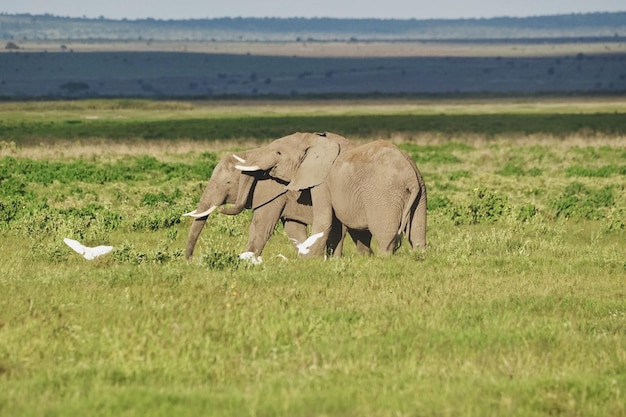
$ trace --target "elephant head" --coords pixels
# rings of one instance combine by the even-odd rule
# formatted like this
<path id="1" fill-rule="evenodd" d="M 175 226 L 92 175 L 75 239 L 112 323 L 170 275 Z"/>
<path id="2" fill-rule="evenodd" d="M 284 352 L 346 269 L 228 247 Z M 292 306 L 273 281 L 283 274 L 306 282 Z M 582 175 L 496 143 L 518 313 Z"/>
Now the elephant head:
<path id="1" fill-rule="evenodd" d="M 255 183 L 255 177 L 245 175 L 241 175 L 240 171 L 234 167 L 238 164 L 245 163 L 245 159 L 241 157 L 235 157 L 231 155 L 225 155 L 216 166 L 208 183 L 195 210 L 184 214 L 184 216 L 194 217 L 194 221 L 191 227 L 187 241 L 186 248 L 186 258 L 191 258 L 198 238 L 210 214 L 218 208 L 222 211 L 228 214 L 235 214 L 241 211 L 248 205 L 250 205 L 250 196 Z M 230 208 L 220 208 L 223 204 L 241 202 Z M 245 153 L 240 154 L 245 158 Z"/>
<path id="2" fill-rule="evenodd" d="M 287 190 L 302 190 L 317 186 L 325 180 L 342 147 L 348 146 L 348 140 L 336 134 L 302 133 L 296 133 L 276 140 L 265 146 L 248 152 L 245 158 L 246 163 L 237 164 L 236 169 L 249 174 L 262 172 L 277 180 L 285 182 Z"/>

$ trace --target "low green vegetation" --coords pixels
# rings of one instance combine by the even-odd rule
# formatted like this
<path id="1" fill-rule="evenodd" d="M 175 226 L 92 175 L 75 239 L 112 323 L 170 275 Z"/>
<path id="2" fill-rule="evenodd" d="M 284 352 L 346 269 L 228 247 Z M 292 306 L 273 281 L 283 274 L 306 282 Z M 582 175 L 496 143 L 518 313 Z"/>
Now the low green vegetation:
<path id="1" fill-rule="evenodd" d="M 160 140 L 179 140 L 183 139 L 207 141 L 249 139 L 269 140 L 297 131 L 321 131 L 340 132 L 345 136 L 363 138 L 401 136 L 408 138 L 427 135 L 445 139 L 477 136 L 489 139 L 504 137 L 553 136 L 559 138 L 581 135 L 585 137 L 602 136 L 618 136 L 626 134 L 624 119 L 626 107 L 623 102 L 610 100 L 582 102 L 575 106 L 568 106 L 566 100 L 537 104 L 526 102 L 512 103 L 484 100 L 477 103 L 467 103 L 462 100 L 445 106 L 435 102 L 393 102 L 380 105 L 373 101 L 368 105 L 356 105 L 352 102 L 314 106 L 305 103 L 261 102 L 252 104 L 232 102 L 220 107 L 219 102 L 192 104 L 176 102 L 152 102 L 144 100 L 115 100 L 101 101 L 88 100 L 84 102 L 51 102 L 20 104 L 0 103 L 3 118 L 0 122 L 0 136 L 7 146 L 13 142 L 23 144 L 39 144 L 43 138 L 47 143 L 62 140 L 82 141 L 100 138 L 121 142 L 131 139 Z"/>
<path id="2" fill-rule="evenodd" d="M 240 415 L 400 415 L 623 416 L 626 410 L 626 143 L 617 121 L 625 112 L 579 115 L 570 108 L 572 130 L 560 132 L 551 122 L 566 113 L 529 115 L 519 112 L 493 132 L 494 115 L 473 114 L 474 126 L 467 119 L 457 118 L 455 129 L 434 123 L 450 116 L 433 116 L 430 131 L 403 131 L 412 115 L 389 116 L 384 123 L 372 122 L 361 130 L 347 117 L 345 133 L 338 118 L 332 130 L 366 141 L 388 136 L 415 159 L 427 183 L 429 200 L 428 250 L 425 255 L 412 252 L 405 243 L 393 257 L 357 257 L 353 243 L 347 242 L 343 259 L 298 259 L 280 224 L 265 249 L 262 264 L 255 267 L 237 258 L 245 248 L 250 212 L 234 217 L 214 213 L 202 234 L 192 261 L 184 260 L 184 247 L 190 220 L 180 215 L 193 209 L 222 152 L 255 146 L 253 121 L 262 140 L 278 131 L 279 121 L 332 120 L 301 116 L 249 117 L 232 109 L 214 122 L 243 126 L 233 142 L 216 141 L 226 136 L 193 137 L 184 122 L 175 137 L 154 123 L 159 103 L 134 112 L 134 126 L 151 125 L 160 140 L 152 142 L 144 136 L 121 122 L 88 122 L 91 135 L 70 135 L 78 123 L 57 122 L 64 129 L 28 133 L 37 116 L 24 108 L 14 111 L 0 133 L 0 241 L 0 415 L 40 416 Z M 93 261 L 86 261 L 62 243 L 65 236 L 89 245 L 111 244 L 113 252 Z M 81 120 L 86 103 L 60 102 L 69 119 Z M 182 103 L 168 110 L 171 121 L 195 110 Z M 89 111 L 105 111 L 111 102 L 91 102 Z M 210 126 L 195 116 L 188 123 Z M 283 129 L 308 130 L 290 125 Z"/>

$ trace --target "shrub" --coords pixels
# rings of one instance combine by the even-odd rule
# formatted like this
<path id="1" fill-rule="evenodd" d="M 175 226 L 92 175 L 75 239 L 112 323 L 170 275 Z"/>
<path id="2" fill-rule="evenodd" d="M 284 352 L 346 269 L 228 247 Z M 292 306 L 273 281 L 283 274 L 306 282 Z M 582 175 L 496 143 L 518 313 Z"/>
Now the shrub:
<path id="1" fill-rule="evenodd" d="M 171 251 L 167 245 L 160 245 L 160 247 L 153 251 L 143 252 L 135 248 L 134 244 L 126 242 L 118 247 L 114 247 L 112 254 L 113 259 L 117 262 L 138 265 L 146 263 L 154 263 L 161 264 L 181 258 L 184 255 L 182 249 L 178 248 Z"/>
<path id="2" fill-rule="evenodd" d="M 175 191 L 168 195 L 161 191 L 155 194 L 153 193 L 148 193 L 144 194 L 141 200 L 141 204 L 147 206 L 155 206 L 160 203 L 174 204 L 183 197 L 183 193 L 177 188 Z"/>
<path id="3" fill-rule="evenodd" d="M 537 214 L 538 211 L 536 207 L 532 204 L 527 204 L 523 205 L 517 209 L 517 220 L 524 222 L 528 221 Z"/>
<path id="4" fill-rule="evenodd" d="M 529 170 L 524 170 L 519 164 L 513 163 L 507 163 L 502 169 L 496 172 L 498 175 L 507 176 L 539 176 L 543 173 L 540 169 L 536 168 L 532 168 Z"/>
<path id="5" fill-rule="evenodd" d="M 466 203 L 453 207 L 451 214 L 452 219 L 456 225 L 463 224 L 470 224 L 491 223 L 497 221 L 509 212 L 510 208 L 507 196 L 506 196 L 495 191 L 479 188 L 473 191 L 472 198 Z"/>
<path id="6" fill-rule="evenodd" d="M 436 195 L 428 198 L 427 205 L 428 211 L 432 211 L 445 209 L 449 208 L 452 204 L 451 200 L 448 197 Z"/>
<path id="7" fill-rule="evenodd" d="M 590 189 L 578 182 L 573 182 L 566 187 L 562 195 L 550 202 L 550 206 L 554 209 L 557 217 L 562 217 L 569 218 L 574 217 L 590 219 L 598 219 L 602 217 L 603 208 L 614 206 L 614 194 L 613 187 L 609 186 L 598 189 Z"/>
<path id="8" fill-rule="evenodd" d="M 232 252 L 225 252 L 217 250 L 211 250 L 211 251 L 202 255 L 202 264 L 206 267 L 211 270 L 215 270 L 236 269 L 242 266 L 243 262 L 236 253 Z"/>
<path id="9" fill-rule="evenodd" d="M 111 231 L 116 229 L 122 224 L 122 214 L 109 210 L 102 206 L 91 204 L 82 208 L 71 208 L 58 211 L 65 218 L 70 222 L 74 218 L 84 225 L 85 229 L 91 227 L 95 224 L 104 229 Z"/>
<path id="10" fill-rule="evenodd" d="M 449 174 L 448 176 L 448 180 L 453 181 L 455 181 L 461 178 L 467 178 L 471 177 L 471 173 L 469 171 L 463 170 L 457 170 L 459 171 L 454 171 Z"/>
<path id="11" fill-rule="evenodd" d="M 16 218 L 21 207 L 23 207 L 23 203 L 21 199 L 15 199 L 11 198 L 0 202 L 0 226 L 7 225 Z"/>
<path id="12" fill-rule="evenodd" d="M 137 265 L 141 264 L 147 261 L 148 257 L 146 253 L 140 252 L 136 250 L 133 244 L 126 242 L 119 247 L 115 247 L 112 252 L 112 256 L 115 261 L 123 263 L 128 263 L 132 264 Z"/>
<path id="13" fill-rule="evenodd" d="M 162 208 L 148 213 L 141 213 L 138 219 L 134 220 L 131 225 L 132 230 L 137 230 L 156 231 L 162 229 L 173 227 L 181 222 L 181 212 L 175 208 L 170 207 L 166 209 Z"/>
<path id="14" fill-rule="evenodd" d="M 622 175 L 626 175 L 626 166 L 618 167 L 614 165 L 609 165 L 601 167 L 596 169 L 583 167 L 579 165 L 575 165 L 567 168 L 566 171 L 566 175 L 569 177 L 581 177 L 602 178 L 606 178 L 616 174 Z"/>
<path id="15" fill-rule="evenodd" d="M 459 143 L 451 143 L 443 145 L 422 145 L 422 146 L 411 143 L 402 143 L 398 147 L 410 155 L 413 160 L 418 164 L 427 162 L 437 164 L 450 164 L 459 163 L 460 159 L 452 153 L 454 151 L 468 151 L 474 148 L 470 145 Z"/>

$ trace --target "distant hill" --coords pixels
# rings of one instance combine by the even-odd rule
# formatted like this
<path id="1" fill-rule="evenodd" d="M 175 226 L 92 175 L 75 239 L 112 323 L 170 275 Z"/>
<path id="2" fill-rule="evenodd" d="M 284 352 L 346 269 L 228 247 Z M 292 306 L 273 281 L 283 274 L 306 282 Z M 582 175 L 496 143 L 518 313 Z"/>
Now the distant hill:
<path id="1" fill-rule="evenodd" d="M 626 12 L 560 15 L 519 18 L 504 17 L 487 19 L 421 20 L 303 18 L 230 18 L 179 20 L 159 20 L 153 19 L 131 20 L 119 20 L 59 17 L 51 15 L 38 15 L 22 14 L 18 15 L 0 14 L 0 40 L 106 40 L 205 41 L 362 41 L 376 40 L 397 41 L 426 40 L 438 41 L 451 40 L 481 40 L 494 39 L 501 40 L 566 39 L 621 38 L 626 37 Z"/>

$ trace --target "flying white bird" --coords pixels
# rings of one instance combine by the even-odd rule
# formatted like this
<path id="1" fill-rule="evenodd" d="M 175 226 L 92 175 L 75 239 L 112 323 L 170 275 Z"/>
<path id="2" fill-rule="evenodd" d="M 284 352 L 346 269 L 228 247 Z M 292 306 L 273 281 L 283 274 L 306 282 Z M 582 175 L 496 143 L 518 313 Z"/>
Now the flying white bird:
<path id="1" fill-rule="evenodd" d="M 76 252 L 81 255 L 88 260 L 92 260 L 102 255 L 109 253 L 113 248 L 112 246 L 106 246 L 88 247 L 83 245 L 79 242 L 75 240 L 67 238 L 64 238 L 63 241 L 72 249 Z"/>
<path id="2" fill-rule="evenodd" d="M 298 253 L 303 255 L 308 254 L 312 245 L 320 238 L 324 235 L 323 231 L 310 236 L 304 241 L 300 243 L 296 239 L 290 238 L 290 239 L 298 249 Z"/>

